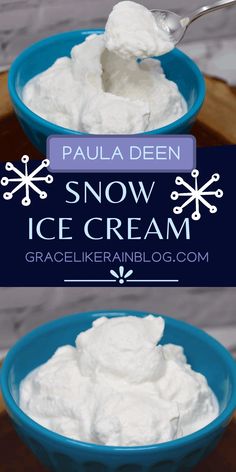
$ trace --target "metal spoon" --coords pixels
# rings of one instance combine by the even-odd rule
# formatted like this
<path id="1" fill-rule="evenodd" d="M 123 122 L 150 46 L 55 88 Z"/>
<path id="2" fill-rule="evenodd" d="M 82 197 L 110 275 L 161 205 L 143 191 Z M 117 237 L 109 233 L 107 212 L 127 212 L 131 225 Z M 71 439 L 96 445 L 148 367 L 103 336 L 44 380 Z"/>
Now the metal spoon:
<path id="1" fill-rule="evenodd" d="M 151 10 L 155 18 L 158 27 L 163 30 L 164 34 L 168 34 L 169 38 L 173 45 L 178 44 L 183 37 L 189 25 L 194 21 L 204 15 L 222 8 L 231 6 L 236 5 L 236 0 L 220 0 L 208 6 L 203 6 L 193 12 L 188 14 L 188 16 L 181 17 L 181 16 L 171 11 L 165 10 Z M 165 53 L 169 51 L 165 51 Z"/>

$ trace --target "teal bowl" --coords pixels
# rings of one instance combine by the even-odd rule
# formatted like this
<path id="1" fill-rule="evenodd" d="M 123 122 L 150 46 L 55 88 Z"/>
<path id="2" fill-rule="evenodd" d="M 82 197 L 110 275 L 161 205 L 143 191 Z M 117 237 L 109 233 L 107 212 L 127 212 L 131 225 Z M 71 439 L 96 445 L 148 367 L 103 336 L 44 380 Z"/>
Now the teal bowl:
<path id="1" fill-rule="evenodd" d="M 9 352 L 3 364 L 1 375 L 1 384 L 3 397 L 9 414 L 20 437 L 30 448 L 37 457 L 49 470 L 64 472 L 182 472 L 190 470 L 213 450 L 231 419 L 236 406 L 236 364 L 227 350 L 215 340 L 202 331 L 181 321 L 165 317 L 166 325 L 165 333 L 162 342 L 178 344 L 183 346 L 188 359 L 194 369 L 205 375 L 219 402 L 220 408 L 220 414 L 214 421 L 204 428 L 183 438 L 157 445 L 138 447 L 122 447 L 102 446 L 81 442 L 64 437 L 48 430 L 36 423 L 23 413 L 18 405 L 19 385 L 22 379 L 31 371 L 49 359 L 58 347 L 65 344 L 74 345 L 75 339 L 78 333 L 89 328 L 94 320 L 101 316 L 116 317 L 131 315 L 142 317 L 147 313 L 132 311 L 110 311 L 82 313 L 68 316 L 41 326 L 22 338 Z"/>
<path id="2" fill-rule="evenodd" d="M 91 34 L 104 32 L 102 30 L 77 30 L 79 31 L 66 32 L 47 38 L 36 43 L 22 52 L 12 64 L 9 74 L 8 88 L 14 109 L 21 125 L 29 139 L 36 148 L 44 154 L 46 150 L 46 141 L 48 136 L 57 134 L 76 135 L 87 134 L 71 130 L 58 126 L 43 119 L 34 113 L 23 103 L 21 98 L 22 90 L 26 83 L 36 75 L 42 72 L 52 65 L 57 58 L 63 56 L 69 56 L 73 46 L 82 42 Z M 167 78 L 175 82 L 178 86 L 188 105 L 188 111 L 184 116 L 167 126 L 141 134 L 185 134 L 189 132 L 203 103 L 205 96 L 205 83 L 203 75 L 195 63 L 185 54 L 179 50 L 175 49 L 169 53 L 160 57 L 161 63 Z"/>

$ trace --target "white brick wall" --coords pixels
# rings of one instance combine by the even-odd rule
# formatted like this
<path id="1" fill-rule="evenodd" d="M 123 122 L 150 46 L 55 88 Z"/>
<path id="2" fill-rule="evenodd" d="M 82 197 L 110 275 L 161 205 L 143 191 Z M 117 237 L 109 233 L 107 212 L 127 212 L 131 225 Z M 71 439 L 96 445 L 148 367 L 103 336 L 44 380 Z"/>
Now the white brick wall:
<path id="1" fill-rule="evenodd" d="M 110 10 L 117 0 L 4 0 L 0 0 L 0 67 L 9 64 L 12 60 L 23 48 L 42 37 L 58 32 L 72 29 L 103 26 Z M 234 36 L 235 32 L 236 7 L 234 13 L 229 10 L 222 10 L 196 22 L 189 31 L 186 38 L 188 40 Z M 182 12 L 196 8 L 205 3 L 209 3 L 210 0 L 138 0 L 150 8 L 159 7 L 173 9 L 178 12 Z"/>

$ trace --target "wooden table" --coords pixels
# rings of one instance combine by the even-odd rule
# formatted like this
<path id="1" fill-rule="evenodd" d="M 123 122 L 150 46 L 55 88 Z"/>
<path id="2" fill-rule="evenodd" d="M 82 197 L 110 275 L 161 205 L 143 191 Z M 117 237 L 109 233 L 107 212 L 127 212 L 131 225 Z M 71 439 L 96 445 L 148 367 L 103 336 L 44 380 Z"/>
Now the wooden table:
<path id="1" fill-rule="evenodd" d="M 0 468 L 1 472 L 23 472 L 46 472 L 46 470 L 38 461 L 29 450 L 21 441 L 16 434 L 12 426 L 10 419 L 5 411 L 3 402 L 0 395 L 0 448 L 1 452 L 0 461 Z M 236 440 L 236 415 L 235 415 L 217 449 L 201 464 L 193 472 L 236 472 L 236 456 L 235 452 Z"/>
<path id="2" fill-rule="evenodd" d="M 226 144 L 236 144 L 236 89 L 229 86 L 221 81 L 206 77 L 207 91 L 206 99 L 197 121 L 192 131 L 196 138 L 199 146 L 210 146 Z M 23 154 L 27 154 L 36 159 L 42 159 L 43 156 L 32 146 L 22 131 L 13 111 L 7 88 L 7 72 L 0 75 L 0 146 L 1 144 L 0 161 L 13 160 L 18 160 Z"/>

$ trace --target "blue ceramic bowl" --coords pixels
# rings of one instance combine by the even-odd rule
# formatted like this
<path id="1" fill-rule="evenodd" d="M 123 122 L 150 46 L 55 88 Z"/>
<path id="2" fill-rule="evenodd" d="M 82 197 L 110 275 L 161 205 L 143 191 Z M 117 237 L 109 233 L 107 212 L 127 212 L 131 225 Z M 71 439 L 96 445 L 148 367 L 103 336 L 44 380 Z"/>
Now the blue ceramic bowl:
<path id="1" fill-rule="evenodd" d="M 85 443 L 66 438 L 50 431 L 37 424 L 23 413 L 18 406 L 19 385 L 22 379 L 32 370 L 49 359 L 58 347 L 65 344 L 73 344 L 78 333 L 91 327 L 92 321 L 101 316 L 116 317 L 131 315 L 143 317 L 147 313 L 127 311 L 123 312 L 112 311 L 110 312 L 92 312 L 73 315 L 48 323 L 36 329 L 21 339 L 9 352 L 3 365 L 1 379 L 3 397 L 9 414 L 19 435 L 48 469 L 63 472 L 183 472 L 191 469 L 214 448 L 229 422 L 236 407 L 236 365 L 229 352 L 215 340 L 199 329 L 180 321 L 165 317 L 166 327 L 163 343 L 175 343 L 183 346 L 188 359 L 193 368 L 206 376 L 211 387 L 217 396 L 220 406 L 220 416 L 202 430 L 180 439 L 158 445 L 139 447 L 120 447 L 102 446 Z"/>
<path id="2" fill-rule="evenodd" d="M 41 152 L 45 153 L 46 145 L 46 140 L 49 135 L 62 134 L 84 134 L 61 127 L 51 123 L 41 118 L 28 109 L 22 101 L 21 96 L 22 89 L 27 82 L 36 75 L 42 72 L 52 65 L 57 58 L 61 56 L 69 56 L 71 50 L 74 45 L 83 42 L 88 35 L 95 33 L 100 33 L 104 30 L 78 30 L 59 34 L 45 39 L 34 44 L 21 53 L 12 64 L 9 75 L 9 92 L 17 116 L 26 134 L 30 140 Z M 175 82 L 178 86 L 188 105 L 188 112 L 181 118 L 169 125 L 143 134 L 180 134 L 187 133 L 193 124 L 205 98 L 205 84 L 203 76 L 196 64 L 186 55 L 176 49 L 171 52 L 161 57 L 160 59 L 167 78 Z"/>

